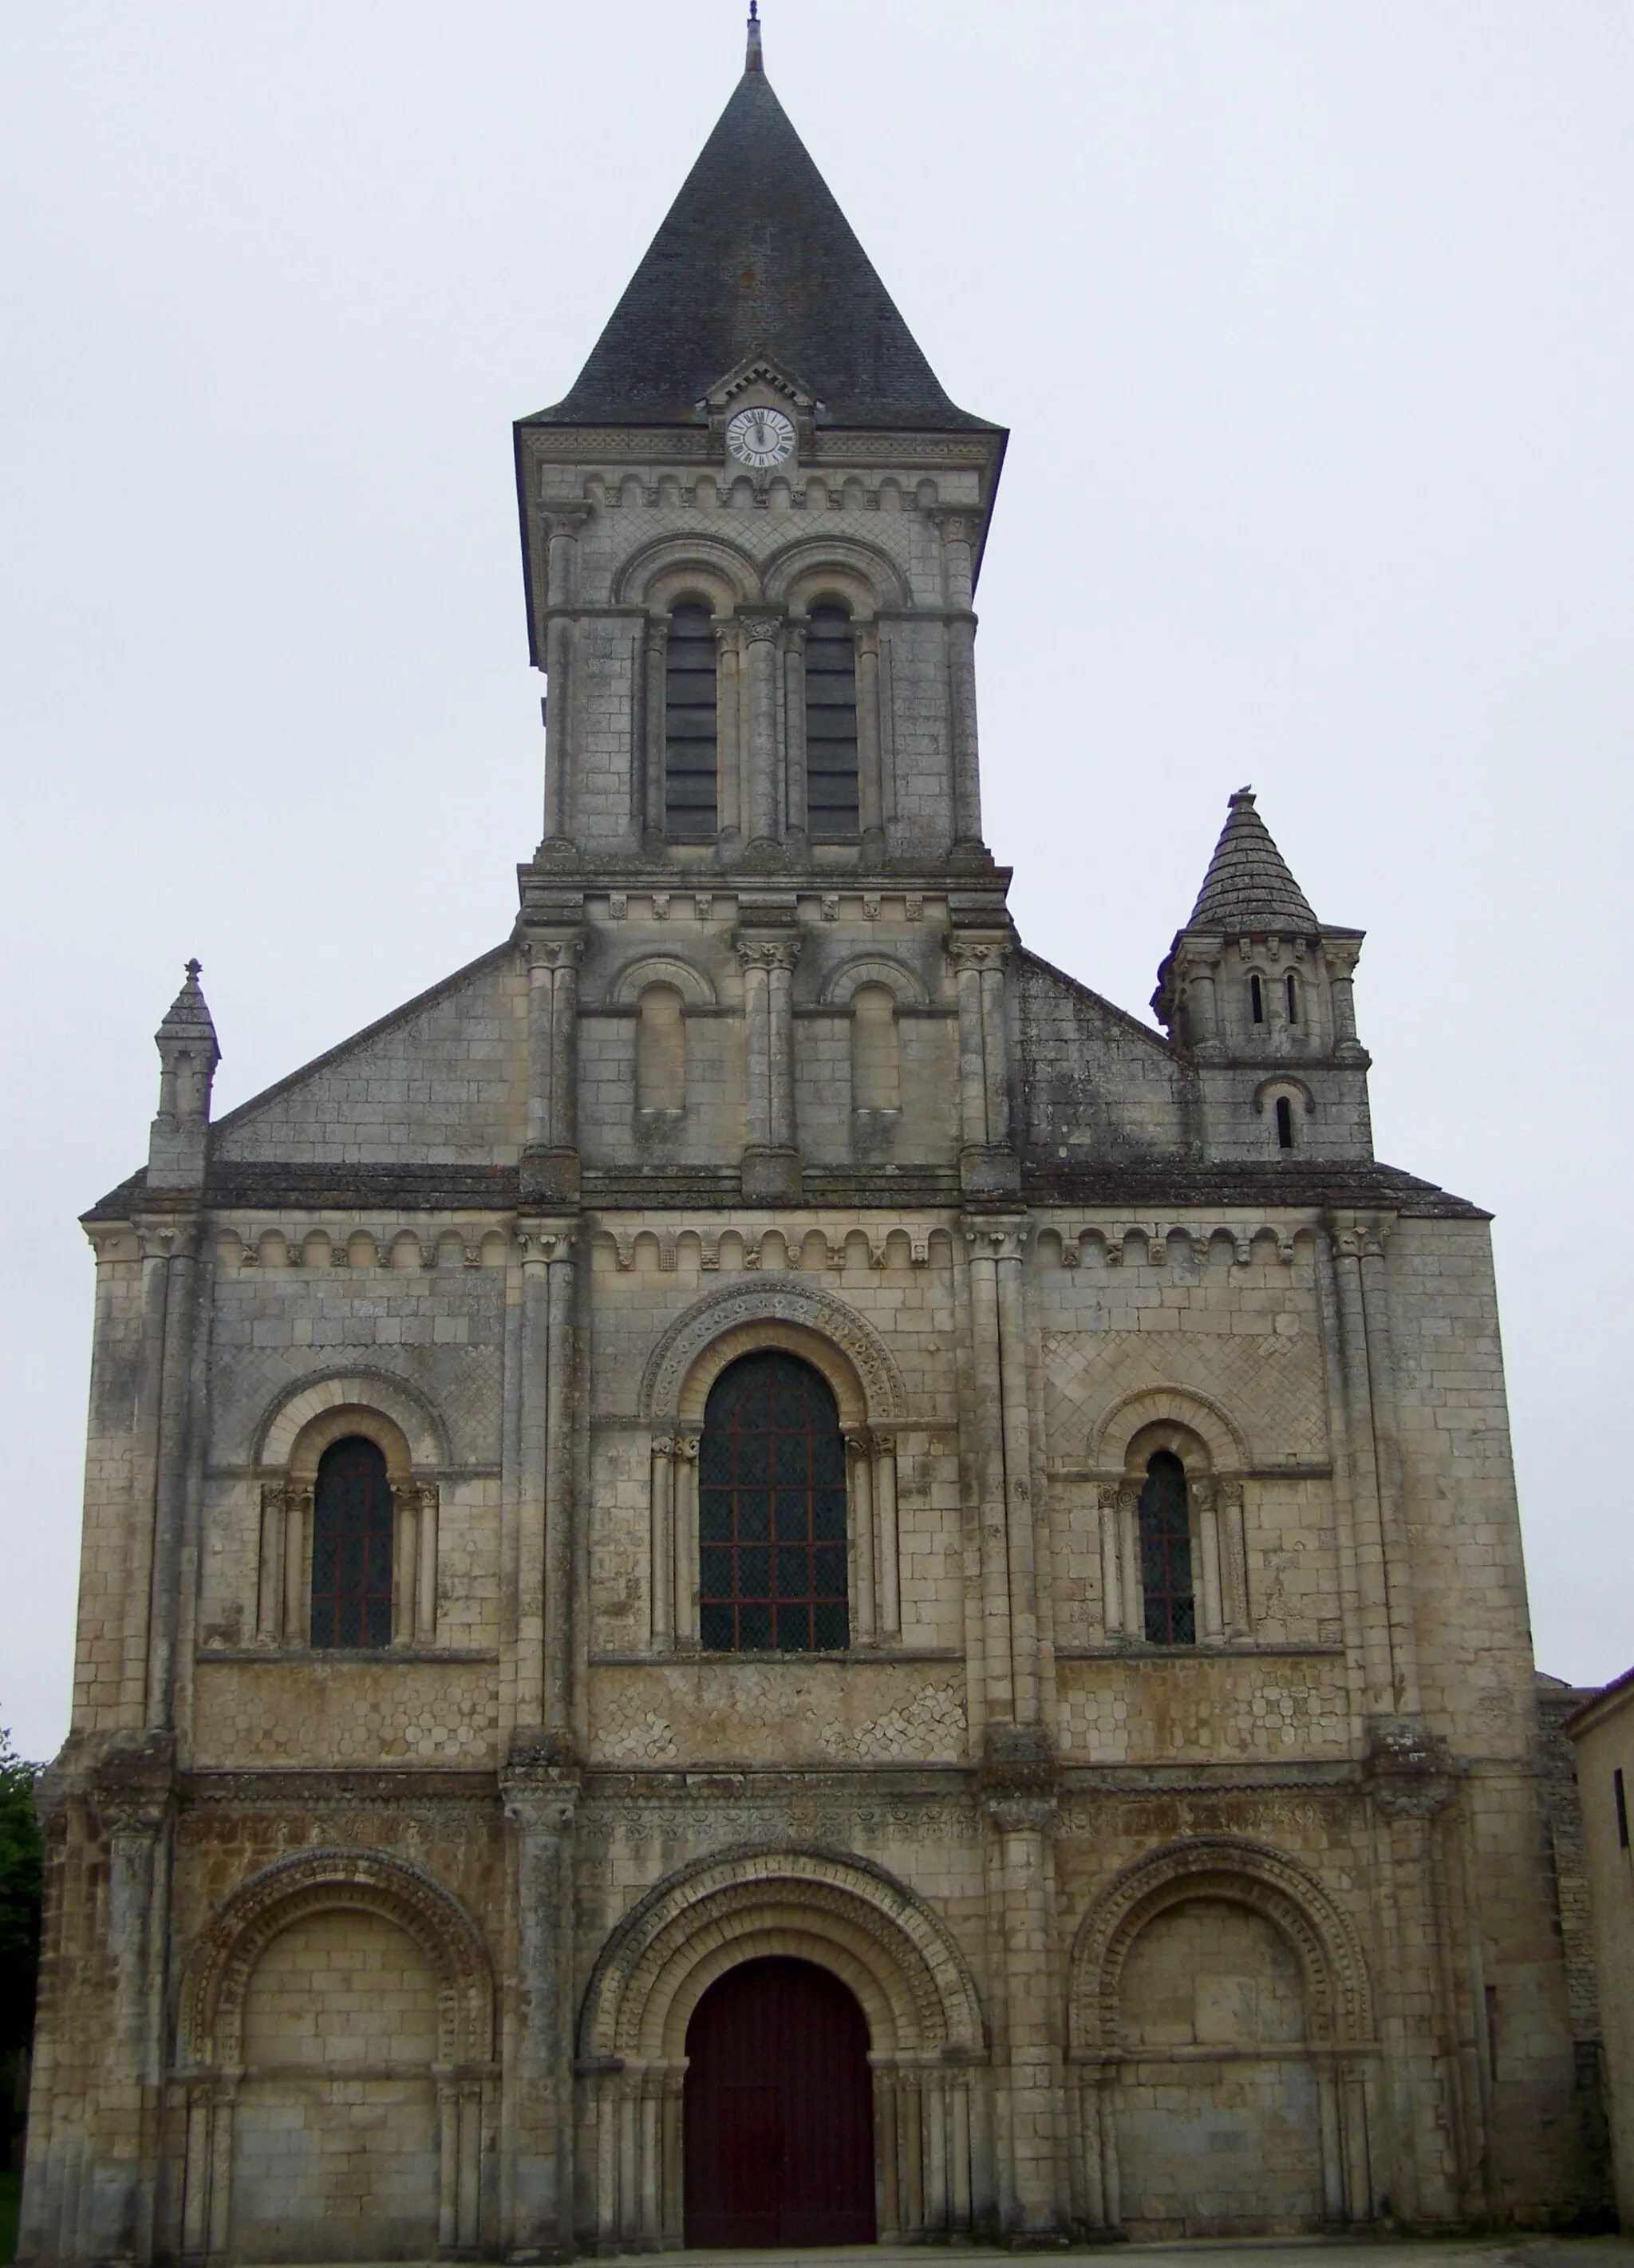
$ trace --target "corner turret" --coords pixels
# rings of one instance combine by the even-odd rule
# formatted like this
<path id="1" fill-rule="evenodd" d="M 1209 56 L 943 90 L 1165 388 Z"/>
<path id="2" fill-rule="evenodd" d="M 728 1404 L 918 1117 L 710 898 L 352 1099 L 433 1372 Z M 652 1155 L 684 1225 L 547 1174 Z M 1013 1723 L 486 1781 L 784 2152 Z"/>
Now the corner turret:
<path id="1" fill-rule="evenodd" d="M 147 1179 L 150 1189 L 202 1188 L 212 1082 L 220 1051 L 213 1023 L 199 983 L 201 963 L 192 959 L 186 965 L 186 980 L 154 1037 L 162 1065 L 159 1108 L 151 1125 Z"/>
<path id="2" fill-rule="evenodd" d="M 1161 966 L 1152 1008 L 1196 1066 L 1203 1105 L 1204 1155 L 1220 1161 L 1306 1155 L 1329 1159 L 1372 1157 L 1372 1138 L 1365 1078 L 1369 1059 L 1357 1035 L 1352 978 L 1365 933 L 1323 924 L 1314 914 L 1245 788 L 1230 797 L 1228 815 L 1194 908 Z"/>

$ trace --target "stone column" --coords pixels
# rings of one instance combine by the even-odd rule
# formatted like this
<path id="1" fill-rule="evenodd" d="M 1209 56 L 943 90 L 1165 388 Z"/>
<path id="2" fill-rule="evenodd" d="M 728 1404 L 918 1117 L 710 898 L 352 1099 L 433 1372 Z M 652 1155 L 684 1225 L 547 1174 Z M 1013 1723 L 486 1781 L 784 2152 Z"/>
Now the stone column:
<path id="1" fill-rule="evenodd" d="M 961 1145 L 965 1151 L 984 1148 L 987 1141 L 987 1085 L 983 1036 L 980 953 L 955 937 L 948 941 L 947 951 L 954 969 L 958 1012 Z"/>
<path id="2" fill-rule="evenodd" d="M 675 1634 L 675 1580 L 673 1501 L 674 1440 L 670 1437 L 655 1437 L 651 1442 L 649 1581 L 650 1601 L 650 1641 L 654 1653 L 666 1653 L 673 1650 Z"/>
<path id="3" fill-rule="evenodd" d="M 506 2257 L 516 2262 L 566 2258 L 573 2247 L 572 1992 L 573 1988 L 571 1851 L 578 1782 L 569 1759 L 548 1742 L 516 1742 L 501 1784 L 514 1891 L 517 1984 L 505 2014 L 503 2156 L 509 2191 L 503 2203 Z"/>
<path id="4" fill-rule="evenodd" d="M 1012 1655 L 1016 1719 L 1019 1725 L 1035 1726 L 1041 1719 L 1040 1626 L 1027 1386 L 1027 1345 L 1022 1278 L 1022 1256 L 1028 1224 L 1011 1223 L 993 1241 L 997 1307 Z"/>
<path id="5" fill-rule="evenodd" d="M 1064 2216 L 1061 2177 L 1063 2118 L 1062 2075 L 1052 2033 L 1054 1971 L 1050 1918 L 1054 1901 L 1052 1836 L 1056 1805 L 1052 1793 L 998 1790 L 989 1796 L 989 1813 L 1000 1840 L 1004 1945 L 1004 1978 L 1010 2146 L 1008 2229 L 1011 2238 L 1049 2237 L 1061 2232 Z"/>
<path id="6" fill-rule="evenodd" d="M 947 675 L 953 798 L 953 849 L 972 851 L 983 850 L 975 658 L 975 617 L 972 610 L 975 548 L 980 537 L 980 513 L 953 506 L 932 511 L 943 543 L 944 585 L 946 608 Z"/>
<path id="7" fill-rule="evenodd" d="M 674 1508 L 675 1637 L 678 1648 L 696 1650 L 700 1643 L 699 1596 L 698 1461 L 701 1436 L 689 1434 L 676 1438 L 673 1487 Z"/>
<path id="8" fill-rule="evenodd" d="M 570 777 L 570 721 L 575 688 L 577 626 L 571 611 L 577 597 L 577 537 L 593 508 L 589 503 L 552 503 L 540 516 L 540 526 L 546 541 L 546 596 L 545 655 L 547 676 L 544 846 L 564 848 L 570 843 L 572 829 Z"/>
<path id="9" fill-rule="evenodd" d="M 1360 945 L 1323 940 L 1322 952 L 1328 973 L 1332 1006 L 1334 1050 L 1339 1057 L 1359 1057 L 1365 1053 L 1358 1038 L 1355 1012 L 1353 981 Z"/>
<path id="10" fill-rule="evenodd" d="M 1218 954 L 1189 944 L 1181 948 L 1181 957 L 1177 973 L 1184 995 L 1188 1037 L 1194 1053 L 1203 1061 L 1218 1060 L 1223 1051 L 1217 988 Z"/>
<path id="11" fill-rule="evenodd" d="M 810 826 L 807 805 L 805 704 L 806 625 L 793 622 L 785 627 L 784 636 L 786 835 L 792 854 L 803 858 Z"/>
<path id="12" fill-rule="evenodd" d="M 182 1573 L 186 1550 L 189 1506 L 197 1493 L 194 1469 L 196 1423 L 205 1390 L 205 1348 L 198 1343 L 210 1328 L 201 1299 L 201 1217 L 191 1213 L 164 1223 L 136 1223 L 145 1258 L 151 1252 L 155 1271 L 144 1318 L 144 1381 L 151 1395 L 151 1495 L 144 1510 L 150 1530 L 148 1584 L 138 1603 L 147 1624 L 140 1656 L 147 1667 L 142 1719 L 151 1730 L 168 1730 L 173 1723 L 179 1646 L 184 1608 Z"/>
<path id="13" fill-rule="evenodd" d="M 1336 1216 L 1329 1227 L 1329 1258 L 1333 1275 L 1339 1360 L 1344 1398 L 1343 1421 L 1350 1473 L 1365 1695 L 1365 1712 L 1370 1717 L 1394 1715 L 1397 1708 L 1386 1545 L 1379 1484 L 1360 1264 L 1361 1232 L 1349 1215 Z"/>
<path id="14" fill-rule="evenodd" d="M 798 1202 L 801 1193 L 794 1109 L 791 975 L 801 941 L 791 924 L 771 937 L 746 930 L 739 932 L 735 946 L 744 972 L 746 1028 L 746 1142 L 742 1167 L 744 1197 L 747 1201 Z"/>
<path id="15" fill-rule="evenodd" d="M 1011 939 L 1007 934 L 991 930 L 974 932 L 956 931 L 946 939 L 946 950 L 954 970 L 959 1012 L 961 1187 L 974 1198 L 990 1199 L 1019 1197 L 1020 1165 L 1012 1140 L 1005 977 Z"/>
<path id="16" fill-rule="evenodd" d="M 856 671 L 859 809 L 862 859 L 865 865 L 880 865 L 887 850 L 884 816 L 884 790 L 880 723 L 880 631 L 874 623 L 857 623 L 853 630 Z"/>
<path id="17" fill-rule="evenodd" d="M 544 1520 L 545 1563 L 543 1723 L 554 1738 L 566 1740 L 570 1721 L 573 1647 L 573 1560 L 576 1527 L 575 1443 L 579 1417 L 575 1389 L 575 1278 L 573 1235 L 558 1233 L 548 1256 L 547 1375 L 545 1397 L 546 1454 Z"/>
<path id="18" fill-rule="evenodd" d="M 151 2167 L 165 2063 L 165 1949 L 168 1933 L 169 1848 L 173 1804 L 173 1743 L 166 1734 L 151 1734 L 120 1742 L 104 1758 L 92 1778 L 90 1799 L 108 1845 L 104 1944 L 98 1949 L 114 1974 L 93 2117 L 93 2161 L 84 2169 L 87 2257 L 147 2259 L 152 2245 L 155 2197 Z"/>
<path id="19" fill-rule="evenodd" d="M 667 619 L 660 617 L 650 620 L 645 626 L 644 664 L 644 770 L 643 803 L 644 848 L 655 852 L 663 847 L 666 830 L 666 688 Z"/>
<path id="20" fill-rule="evenodd" d="M 970 1300 L 973 1400 L 961 1425 L 975 1480 L 981 1555 L 983 1667 L 986 1716 L 990 1731 L 1014 1723 L 1015 1705 L 1010 1625 L 1009 1571 L 1005 1529 L 1006 1506 L 996 1242 L 1002 1242 L 1002 1230 L 996 1237 L 983 1222 L 965 1225 Z"/>
<path id="21" fill-rule="evenodd" d="M 517 1482 L 518 1566 L 514 1618 L 517 1646 L 515 1721 L 524 1728 L 544 1726 L 560 1736 L 566 1727 L 571 1632 L 571 1555 L 573 1517 L 573 1223 L 534 1219 L 519 1226 L 522 1307 L 519 1359 L 519 1432 Z"/>
<path id="22" fill-rule="evenodd" d="M 742 631 L 736 620 L 717 624 L 717 729 L 718 822 L 722 850 L 730 852 L 741 843 L 746 824 Z"/>
<path id="23" fill-rule="evenodd" d="M 522 1178 L 524 1199 L 555 1206 L 577 1204 L 579 1185 L 577 1119 L 578 967 L 586 941 L 582 925 L 582 900 L 572 897 L 525 904 L 522 936 L 529 977 L 529 1079 Z"/>
<path id="24" fill-rule="evenodd" d="M 850 1475 L 850 1501 L 852 1547 L 850 1557 L 854 1591 L 851 1616 L 853 1641 L 865 1646 L 872 1645 L 877 1634 L 875 1581 L 876 1543 L 872 1487 L 874 1444 L 865 1429 L 848 1432 L 844 1437 Z"/>
<path id="25" fill-rule="evenodd" d="M 876 1609 L 879 1637 L 884 1641 L 892 1642 L 901 1636 L 901 1585 L 898 1528 L 896 1445 L 894 1434 L 876 1432 L 873 1436 L 872 1491 L 878 1564 Z"/>
<path id="26" fill-rule="evenodd" d="M 1396 1710 L 1416 1715 L 1420 1706 L 1417 1655 L 1417 1632 L 1410 1539 L 1405 1513 L 1386 1251 L 1387 1226 L 1371 1222 L 1359 1231 L 1359 1269 L 1380 1515 L 1386 1559 L 1386 1573 Z"/>
<path id="27" fill-rule="evenodd" d="M 744 666 L 747 712 L 745 805 L 746 851 L 765 860 L 781 856 L 777 823 L 777 657 L 783 619 L 780 614 L 759 609 L 740 613 L 737 618 L 745 641 Z"/>

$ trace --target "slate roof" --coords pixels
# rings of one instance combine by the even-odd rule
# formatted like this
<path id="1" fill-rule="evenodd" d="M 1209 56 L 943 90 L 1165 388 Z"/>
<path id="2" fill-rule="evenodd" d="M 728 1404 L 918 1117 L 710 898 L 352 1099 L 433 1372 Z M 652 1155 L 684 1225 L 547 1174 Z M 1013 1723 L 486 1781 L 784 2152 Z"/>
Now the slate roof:
<path id="1" fill-rule="evenodd" d="M 1187 925 L 1188 929 L 1232 932 L 1277 932 L 1310 934 L 1321 926 L 1284 860 L 1262 819 L 1257 814 L 1254 793 L 1247 787 L 1230 797 L 1228 816 Z"/>
<path id="2" fill-rule="evenodd" d="M 757 354 L 765 353 L 821 404 L 818 422 L 836 426 L 928 431 L 1001 430 L 955 407 L 939 384 L 760 68 L 758 47 L 751 46 L 750 64 L 571 390 L 559 404 L 519 421 L 523 424 L 696 423 L 699 403 L 712 387 Z"/>

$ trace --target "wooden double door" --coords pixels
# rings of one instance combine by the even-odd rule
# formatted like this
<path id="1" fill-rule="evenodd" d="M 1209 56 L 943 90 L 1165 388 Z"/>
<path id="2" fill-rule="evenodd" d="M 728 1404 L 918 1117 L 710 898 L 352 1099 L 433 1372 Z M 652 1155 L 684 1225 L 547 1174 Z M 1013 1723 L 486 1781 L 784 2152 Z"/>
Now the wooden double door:
<path id="1" fill-rule="evenodd" d="M 718 1978 L 700 2000 L 688 2026 L 684 2100 L 685 2235 L 691 2247 L 769 2248 L 872 2242 L 876 2239 L 872 2091 L 866 2021 L 854 1996 L 831 1972 L 798 1959 L 770 1957 L 747 1962 Z"/>

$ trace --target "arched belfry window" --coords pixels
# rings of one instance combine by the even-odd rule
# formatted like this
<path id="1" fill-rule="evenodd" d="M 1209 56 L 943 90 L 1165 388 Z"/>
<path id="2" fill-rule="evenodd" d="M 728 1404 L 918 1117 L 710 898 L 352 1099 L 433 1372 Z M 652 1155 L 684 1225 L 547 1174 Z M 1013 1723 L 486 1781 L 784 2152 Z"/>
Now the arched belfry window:
<path id="1" fill-rule="evenodd" d="M 721 1652 L 838 1650 L 849 1646 L 846 1452 L 833 1391 L 815 1368 L 784 1352 L 747 1354 L 724 1372 L 709 1394 L 698 1461 L 699 1637 L 704 1649 Z"/>
<path id="2" fill-rule="evenodd" d="M 1196 1631 L 1189 1494 L 1185 1469 L 1178 1455 L 1161 1449 L 1151 1457 L 1138 1503 L 1138 1527 L 1145 1638 L 1152 1644 L 1195 1645 Z"/>
<path id="3" fill-rule="evenodd" d="M 394 1508 L 385 1454 L 375 1442 L 361 1437 L 349 1437 L 329 1446 L 320 1461 L 313 1498 L 310 1642 L 314 1648 L 384 1647 L 393 1637 L 393 1560 Z"/>
<path id="4" fill-rule="evenodd" d="M 671 616 L 666 646 L 665 770 L 665 832 L 671 840 L 712 839 L 718 827 L 717 660 L 712 618 L 709 609 L 696 603 L 677 606 Z"/>
<path id="5" fill-rule="evenodd" d="M 850 618 L 843 607 L 826 605 L 813 608 L 806 630 L 805 672 L 807 824 L 813 839 L 843 840 L 856 838 L 859 830 L 859 789 L 856 650 Z"/>

